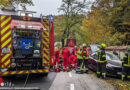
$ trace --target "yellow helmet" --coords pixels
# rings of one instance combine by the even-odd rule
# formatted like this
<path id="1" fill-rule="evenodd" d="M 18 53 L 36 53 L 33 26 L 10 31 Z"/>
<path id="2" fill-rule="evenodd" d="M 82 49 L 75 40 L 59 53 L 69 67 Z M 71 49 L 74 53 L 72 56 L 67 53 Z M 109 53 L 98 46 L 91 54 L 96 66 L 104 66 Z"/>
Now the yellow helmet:
<path id="1" fill-rule="evenodd" d="M 97 48 L 97 52 L 98 51 L 101 49 Z"/>
<path id="2" fill-rule="evenodd" d="M 101 47 L 105 48 L 106 46 L 107 45 L 103 43 L 102 42 Z"/>

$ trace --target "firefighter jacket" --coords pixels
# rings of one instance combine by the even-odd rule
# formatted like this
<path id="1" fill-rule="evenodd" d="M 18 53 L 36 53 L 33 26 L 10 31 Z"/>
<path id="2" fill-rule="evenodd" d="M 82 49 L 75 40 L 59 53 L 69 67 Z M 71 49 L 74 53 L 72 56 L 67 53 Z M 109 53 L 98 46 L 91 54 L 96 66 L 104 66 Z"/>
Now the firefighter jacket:
<path id="1" fill-rule="evenodd" d="M 127 52 L 124 57 L 122 62 L 123 66 L 128 67 L 130 67 L 130 53 Z"/>
<path id="2" fill-rule="evenodd" d="M 56 50 L 55 53 L 55 57 L 58 58 L 59 58 L 59 54 L 60 54 L 59 50 Z"/>
<path id="3" fill-rule="evenodd" d="M 100 63 L 106 63 L 107 62 L 106 59 L 106 54 L 104 49 L 100 49 L 97 53 L 97 62 Z"/>
<path id="4" fill-rule="evenodd" d="M 79 59 L 83 59 L 82 54 L 82 49 L 79 49 L 77 52 L 77 58 Z"/>
<path id="5" fill-rule="evenodd" d="M 88 52 L 87 48 L 83 48 L 82 53 L 83 59 L 88 59 Z"/>

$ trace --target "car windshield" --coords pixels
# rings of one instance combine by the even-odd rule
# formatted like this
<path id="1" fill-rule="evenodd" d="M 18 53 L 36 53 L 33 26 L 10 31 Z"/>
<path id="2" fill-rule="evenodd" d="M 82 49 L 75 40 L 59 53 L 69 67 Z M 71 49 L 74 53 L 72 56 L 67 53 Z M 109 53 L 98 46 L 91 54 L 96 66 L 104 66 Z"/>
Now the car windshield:
<path id="1" fill-rule="evenodd" d="M 120 60 L 118 56 L 114 55 L 115 54 L 106 53 L 106 59 L 109 60 Z"/>
<path id="2" fill-rule="evenodd" d="M 120 60 L 118 56 L 115 55 L 110 53 L 106 53 L 106 59 L 109 60 Z M 89 56 L 92 57 L 95 59 L 97 59 L 97 53 L 94 53 Z"/>

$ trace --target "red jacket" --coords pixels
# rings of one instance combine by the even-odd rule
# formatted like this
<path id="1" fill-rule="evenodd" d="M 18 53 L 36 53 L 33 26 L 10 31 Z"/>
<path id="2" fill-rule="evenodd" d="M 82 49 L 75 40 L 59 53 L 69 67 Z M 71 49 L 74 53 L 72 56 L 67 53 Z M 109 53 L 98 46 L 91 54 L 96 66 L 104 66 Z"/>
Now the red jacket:
<path id="1" fill-rule="evenodd" d="M 77 56 L 77 49 L 72 49 L 73 55 Z"/>
<path id="2" fill-rule="evenodd" d="M 56 50 L 55 53 L 55 57 L 58 58 L 59 58 L 59 54 L 60 54 L 59 50 Z"/>
<path id="3" fill-rule="evenodd" d="M 68 57 L 69 58 L 71 54 L 70 55 L 70 50 L 66 48 L 65 48 L 62 53 L 62 56 L 67 58 Z"/>

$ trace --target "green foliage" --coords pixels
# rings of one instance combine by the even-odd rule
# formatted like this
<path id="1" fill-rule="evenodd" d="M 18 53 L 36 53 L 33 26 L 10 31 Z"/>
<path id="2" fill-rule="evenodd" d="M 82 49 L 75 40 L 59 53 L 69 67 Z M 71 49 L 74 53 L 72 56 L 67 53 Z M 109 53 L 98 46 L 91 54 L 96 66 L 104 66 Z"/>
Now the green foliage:
<path id="1" fill-rule="evenodd" d="M 86 40 L 85 38 L 86 43 L 91 44 L 99 43 L 97 44 L 99 44 L 103 42 L 108 44 L 109 45 L 122 45 L 127 44 L 126 41 L 126 36 L 129 32 L 129 27 L 124 29 L 126 30 L 124 32 L 123 29 L 121 26 L 127 25 L 128 26 L 130 25 L 130 21 L 129 2 L 130 0 L 116 0 L 118 1 L 112 0 L 98 0 L 92 5 L 91 10 L 92 11 L 88 13 L 87 18 L 83 20 L 83 26 L 81 28 L 82 31 L 84 31 L 84 36 L 86 36 Z"/>
<path id="2" fill-rule="evenodd" d="M 12 6 L 19 5 L 25 10 L 26 9 L 26 5 L 31 5 L 29 6 L 34 5 L 32 1 L 33 0 L 0 0 L 0 5 L 6 6 L 7 7 Z"/>

